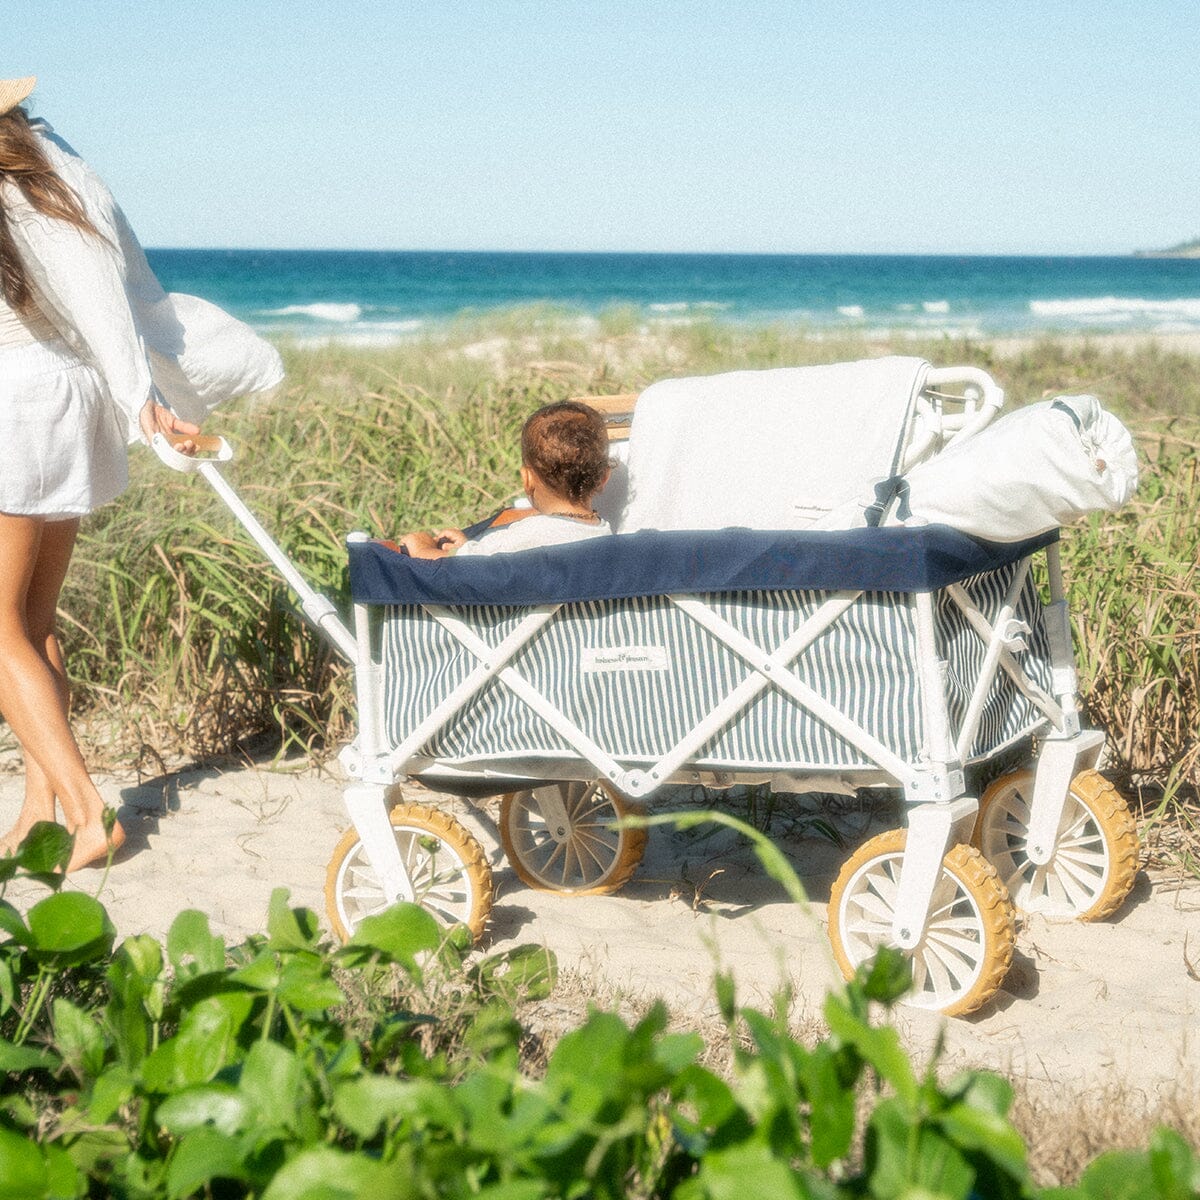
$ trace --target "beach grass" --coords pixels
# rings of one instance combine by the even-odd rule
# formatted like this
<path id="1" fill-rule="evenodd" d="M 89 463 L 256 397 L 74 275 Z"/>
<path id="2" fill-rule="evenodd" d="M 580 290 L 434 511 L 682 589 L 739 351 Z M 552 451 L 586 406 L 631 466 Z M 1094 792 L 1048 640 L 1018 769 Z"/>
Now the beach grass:
<path id="1" fill-rule="evenodd" d="M 1090 722 L 1108 729 L 1111 771 L 1141 796 L 1146 823 L 1165 859 L 1195 870 L 1200 780 L 1200 642 L 1195 615 L 1200 605 L 1197 450 L 1200 445 L 1200 359 L 1155 344 L 1043 339 L 1005 345 L 945 339 L 884 344 L 787 328 L 746 329 L 718 321 L 642 326 L 629 310 L 613 309 L 588 326 L 556 310 L 539 307 L 497 316 L 463 318 L 437 334 L 378 348 L 284 346 L 288 378 L 274 399 L 233 404 L 208 423 L 238 448 L 226 477 L 316 588 L 349 608 L 344 535 L 357 528 L 378 536 L 474 520 L 504 503 L 516 488 L 519 426 L 534 407 L 567 396 L 639 391 L 655 379 L 673 375 L 856 359 L 891 352 L 921 355 L 940 365 L 975 364 L 992 371 L 1014 406 L 1055 394 L 1094 392 L 1135 429 L 1144 462 L 1143 485 L 1131 506 L 1069 530 L 1063 539 L 1083 694 Z M 64 637 L 75 686 L 75 715 L 90 762 L 155 770 L 184 758 L 264 751 L 327 754 L 352 733 L 353 705 L 346 669 L 301 619 L 284 583 L 202 480 L 167 472 L 149 454 L 137 453 L 127 494 L 87 520 L 63 598 Z"/>

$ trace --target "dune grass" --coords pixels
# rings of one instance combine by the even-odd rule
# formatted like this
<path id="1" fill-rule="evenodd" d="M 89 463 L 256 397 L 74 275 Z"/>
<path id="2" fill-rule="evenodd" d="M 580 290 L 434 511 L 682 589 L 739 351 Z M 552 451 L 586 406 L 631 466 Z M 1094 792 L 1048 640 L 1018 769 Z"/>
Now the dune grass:
<path id="1" fill-rule="evenodd" d="M 661 376 L 844 360 L 890 352 L 921 355 L 940 365 L 967 363 L 989 368 L 1016 405 L 1060 393 L 1095 392 L 1136 430 L 1145 461 L 1143 484 L 1133 505 L 1067 532 L 1064 543 L 1083 691 L 1091 722 L 1109 730 L 1112 767 L 1125 785 L 1140 788 L 1149 829 L 1172 830 L 1180 849 L 1163 842 L 1165 856 L 1195 869 L 1195 835 L 1200 781 L 1200 659 L 1196 452 L 1200 442 L 1200 360 L 1146 344 L 1136 348 L 1045 339 L 1003 354 L 991 345 L 960 341 L 880 345 L 780 328 L 744 329 L 716 322 L 644 328 L 618 308 L 588 327 L 554 310 L 539 308 L 486 319 L 464 319 L 439 335 L 378 349 L 285 347 L 288 381 L 270 402 L 242 402 L 213 417 L 208 428 L 230 438 L 238 452 L 226 475 L 312 583 L 347 610 L 344 534 L 356 528 L 381 536 L 444 523 L 466 523 L 503 503 L 516 487 L 519 425 L 537 405 L 571 395 L 637 391 Z M 158 769 L 165 762 L 268 746 L 325 754 L 352 731 L 352 699 L 343 665 L 298 616 L 285 585 L 203 481 L 167 472 L 149 454 L 137 453 L 129 492 L 87 521 L 63 598 L 64 636 L 75 685 L 75 714 L 93 763 Z"/>

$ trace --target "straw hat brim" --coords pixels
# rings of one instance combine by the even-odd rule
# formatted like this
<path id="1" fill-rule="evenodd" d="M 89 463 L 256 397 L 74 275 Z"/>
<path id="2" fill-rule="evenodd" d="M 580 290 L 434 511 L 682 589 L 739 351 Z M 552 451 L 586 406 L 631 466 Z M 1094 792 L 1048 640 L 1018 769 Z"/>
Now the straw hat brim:
<path id="1" fill-rule="evenodd" d="M 0 115 L 3 115 L 23 102 L 33 91 L 36 85 L 36 77 L 32 76 L 18 79 L 0 80 Z"/>

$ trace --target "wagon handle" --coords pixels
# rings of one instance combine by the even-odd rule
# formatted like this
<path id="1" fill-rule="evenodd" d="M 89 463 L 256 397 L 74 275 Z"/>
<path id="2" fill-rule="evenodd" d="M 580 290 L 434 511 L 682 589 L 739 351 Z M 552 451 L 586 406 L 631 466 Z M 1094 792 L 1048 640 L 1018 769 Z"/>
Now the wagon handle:
<path id="1" fill-rule="evenodd" d="M 357 657 L 357 644 L 353 635 L 340 619 L 332 602 L 310 585 L 221 474 L 218 466 L 233 459 L 233 449 L 224 438 L 213 436 L 168 436 L 159 432 L 154 435 L 151 444 L 158 457 L 169 467 L 185 473 L 199 473 L 208 481 L 252 539 L 266 555 L 300 599 L 304 614 L 347 660 L 353 663 Z M 189 440 L 196 444 L 198 454 L 186 455 L 177 450 L 174 444 Z"/>

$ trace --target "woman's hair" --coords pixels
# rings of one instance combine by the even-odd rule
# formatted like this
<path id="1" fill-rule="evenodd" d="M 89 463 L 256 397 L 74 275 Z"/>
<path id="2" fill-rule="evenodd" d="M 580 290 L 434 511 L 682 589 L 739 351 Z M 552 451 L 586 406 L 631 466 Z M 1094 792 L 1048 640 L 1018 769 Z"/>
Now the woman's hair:
<path id="1" fill-rule="evenodd" d="M 562 401 L 541 407 L 525 422 L 521 438 L 522 460 L 525 466 L 532 468 L 543 482 L 557 494 L 575 503 L 585 503 L 602 487 L 610 467 L 607 432 L 603 418 L 595 409 L 575 401 Z"/>
<path id="2" fill-rule="evenodd" d="M 29 124 L 24 108 L 16 107 L 0 117 L 0 183 L 9 182 L 19 189 L 35 210 L 43 215 L 65 221 L 91 234 L 98 232 L 87 216 L 75 192 L 56 174 Z M 13 242 L 0 190 L 0 289 L 8 303 L 19 312 L 25 310 L 33 303 L 27 273 Z"/>

